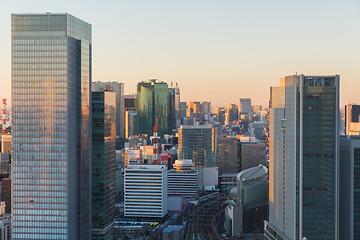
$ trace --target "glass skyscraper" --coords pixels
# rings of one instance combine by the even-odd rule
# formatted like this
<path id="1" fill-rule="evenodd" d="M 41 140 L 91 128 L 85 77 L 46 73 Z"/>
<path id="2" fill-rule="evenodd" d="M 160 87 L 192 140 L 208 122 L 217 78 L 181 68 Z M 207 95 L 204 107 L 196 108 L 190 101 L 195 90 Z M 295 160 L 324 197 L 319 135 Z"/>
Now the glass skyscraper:
<path id="1" fill-rule="evenodd" d="M 168 127 L 168 84 L 163 82 L 157 82 L 156 79 L 149 79 L 149 82 L 142 82 L 138 83 L 137 88 L 137 107 L 139 126 L 139 134 L 148 134 L 148 136 L 153 136 L 153 128 L 156 123 L 156 120 L 158 120 L 158 133 L 162 138 L 164 134 L 168 134 L 169 130 Z"/>
<path id="2" fill-rule="evenodd" d="M 47 14 L 15 14 L 11 15 L 12 29 L 11 33 L 12 55 L 12 124 L 13 146 L 11 179 L 12 183 L 12 239 L 91 239 L 91 188 L 90 184 L 91 162 L 91 114 L 90 90 L 91 84 L 91 25 L 69 14 Z"/>
<path id="3" fill-rule="evenodd" d="M 116 93 L 112 92 L 92 92 L 92 240 L 113 240 L 113 235 L 112 226 L 114 221 L 115 215 L 115 147 L 117 107 L 116 100 Z"/>
<path id="4" fill-rule="evenodd" d="M 325 239 L 339 239 L 339 233 L 339 110 L 339 76 L 316 76 L 294 75 L 281 79 L 279 87 L 272 87 L 270 94 L 270 133 L 269 196 L 269 222 L 265 222 L 265 233 L 266 239 L 287 239 L 291 240 L 307 238 L 316 240 Z"/>

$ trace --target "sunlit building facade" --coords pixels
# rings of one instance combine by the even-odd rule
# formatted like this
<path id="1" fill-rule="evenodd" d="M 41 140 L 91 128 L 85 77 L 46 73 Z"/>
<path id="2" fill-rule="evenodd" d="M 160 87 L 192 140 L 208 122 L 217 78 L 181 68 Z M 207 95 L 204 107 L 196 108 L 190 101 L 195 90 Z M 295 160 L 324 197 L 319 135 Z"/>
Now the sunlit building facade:
<path id="1" fill-rule="evenodd" d="M 117 104 L 116 103 L 116 93 L 100 91 L 101 92 L 92 92 L 92 240 L 113 240 L 113 234 L 112 227 L 115 217 L 115 161 L 115 149 Z"/>
<path id="2" fill-rule="evenodd" d="M 11 227 L 12 239 L 91 239 L 91 187 L 90 183 L 91 163 L 91 60 L 92 45 L 91 25 L 69 14 L 12 14 L 11 42 L 12 46 L 12 125 L 13 145 L 11 182 L 12 186 L 12 220 Z"/>
<path id="3" fill-rule="evenodd" d="M 339 239 L 339 233 L 339 110 L 339 76 L 316 76 L 294 75 L 280 79 L 280 87 L 272 87 L 270 93 L 270 127 L 269 182 L 269 222 L 265 222 L 265 239 L 287 239 L 292 240 L 305 238 L 310 239 Z"/>
<path id="4" fill-rule="evenodd" d="M 156 119 L 158 122 L 158 132 L 159 136 L 163 136 L 164 134 L 168 134 L 169 130 L 168 125 L 168 84 L 163 82 L 159 82 L 155 79 L 150 79 L 150 80 L 138 83 L 137 88 L 137 109 L 139 125 L 139 134 L 146 134 L 149 136 L 153 136 L 153 128 L 156 123 Z"/>

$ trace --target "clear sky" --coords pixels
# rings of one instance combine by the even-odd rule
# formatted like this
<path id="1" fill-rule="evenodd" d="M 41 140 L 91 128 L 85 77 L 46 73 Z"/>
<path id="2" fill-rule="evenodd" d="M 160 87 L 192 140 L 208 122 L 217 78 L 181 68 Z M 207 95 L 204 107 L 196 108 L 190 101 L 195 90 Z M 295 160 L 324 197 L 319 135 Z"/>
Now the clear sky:
<path id="1" fill-rule="evenodd" d="M 347 104 L 351 100 L 360 104 L 360 0 L 188 0 L 110 0 L 89 0 L 85 1 L 73 0 L 54 1 L 50 0 L 1 1 L 0 12 L 0 98 L 10 98 L 10 78 L 11 58 L 10 45 L 11 13 L 24 13 L 67 12 L 92 24 L 93 28 L 93 81 L 117 81 L 125 83 L 125 93 L 135 92 L 137 82 L 151 78 L 155 78 L 168 82 L 178 82 L 180 88 L 182 101 L 212 101 L 213 106 L 224 106 L 231 103 L 237 103 L 239 97 L 251 97 L 254 104 L 268 104 L 270 86 L 276 86 L 280 77 L 297 73 L 302 73 L 310 75 L 341 74 L 341 104 Z"/>

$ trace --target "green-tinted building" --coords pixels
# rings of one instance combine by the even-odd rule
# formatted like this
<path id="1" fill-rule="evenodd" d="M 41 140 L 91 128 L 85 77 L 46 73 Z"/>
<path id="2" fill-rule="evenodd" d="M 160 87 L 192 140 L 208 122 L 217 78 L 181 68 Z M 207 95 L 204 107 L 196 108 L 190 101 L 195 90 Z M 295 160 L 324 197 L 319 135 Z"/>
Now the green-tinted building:
<path id="1" fill-rule="evenodd" d="M 153 136 L 153 127 L 156 123 L 156 118 L 158 121 L 158 131 L 159 137 L 169 133 L 168 122 L 168 84 L 163 82 L 157 82 L 156 79 L 149 79 L 147 82 L 145 81 L 138 83 L 137 88 L 137 109 L 139 125 L 139 134 L 148 134 L 148 136 Z"/>
<path id="2" fill-rule="evenodd" d="M 109 240 L 113 239 L 112 225 L 115 217 L 115 148 L 116 126 L 116 96 L 114 92 L 92 92 L 92 240 Z"/>

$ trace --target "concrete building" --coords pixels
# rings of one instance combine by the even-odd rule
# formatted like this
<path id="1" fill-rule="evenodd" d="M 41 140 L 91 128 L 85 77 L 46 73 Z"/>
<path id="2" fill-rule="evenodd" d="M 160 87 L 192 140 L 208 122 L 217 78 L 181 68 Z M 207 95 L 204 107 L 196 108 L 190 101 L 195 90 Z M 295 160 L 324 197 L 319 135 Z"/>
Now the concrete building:
<path id="1" fill-rule="evenodd" d="M 339 116 L 339 76 L 316 76 L 294 75 L 280 79 L 280 87 L 272 87 L 270 93 L 270 118 L 269 191 L 269 220 L 265 225 L 265 239 L 287 239 L 292 240 L 305 238 L 310 239 L 339 239 Z"/>
<path id="2" fill-rule="evenodd" d="M 182 125 L 179 129 L 179 136 L 178 153 L 179 159 L 192 159 L 196 167 L 216 167 L 216 157 L 217 137 L 216 128 L 209 126 L 186 126 Z"/>
<path id="3" fill-rule="evenodd" d="M 242 114 L 247 115 L 252 113 L 251 100 L 250 98 L 240 98 L 239 101 L 239 114 L 242 115 Z"/>
<path id="4" fill-rule="evenodd" d="M 220 173 L 225 172 L 234 172 L 238 173 L 240 170 L 240 164 L 238 160 L 238 154 L 237 156 L 238 150 L 237 151 L 238 145 L 238 141 L 236 137 L 218 137 L 217 142 L 217 149 L 216 156 L 217 164 Z"/>
<path id="5" fill-rule="evenodd" d="M 11 18 L 12 74 L 12 127 L 13 143 L 11 184 L 12 184 L 12 220 L 11 225 L 12 239 L 59 239 L 71 239 L 86 240 L 91 239 L 91 113 L 92 29 L 91 25 L 67 13 L 45 13 L 43 14 L 12 14 Z"/>
<path id="6" fill-rule="evenodd" d="M 345 135 L 360 135 L 360 105 L 351 104 L 347 104 L 346 106 L 345 104 Z"/>
<path id="7" fill-rule="evenodd" d="M 125 133 L 124 104 L 124 83 L 114 82 L 103 82 L 97 81 L 99 82 L 93 82 L 92 85 L 92 91 L 96 92 L 103 91 L 110 92 L 114 92 L 116 95 L 116 136 L 123 138 L 125 137 Z"/>
<path id="8" fill-rule="evenodd" d="M 245 170 L 249 168 L 255 167 L 261 164 L 265 165 L 267 160 L 266 157 L 266 144 L 262 143 L 257 140 L 254 141 L 253 142 L 251 138 L 241 138 L 238 143 L 238 155 L 240 159 L 239 161 L 240 163 L 240 168 L 241 170 Z"/>
<path id="9" fill-rule="evenodd" d="M 115 153 L 116 126 L 117 110 L 117 97 L 115 92 L 93 91 L 92 94 L 92 240 L 112 240 L 113 236 L 112 225 L 115 218 L 115 172 L 116 168 Z"/>
<path id="10" fill-rule="evenodd" d="M 341 210 L 339 215 L 340 229 L 339 239 L 344 240 L 353 240 L 360 239 L 360 136 L 341 136 L 340 141 L 340 208 Z"/>
<path id="11" fill-rule="evenodd" d="M 167 200 L 168 194 L 167 177 L 167 167 L 164 165 L 130 165 L 125 168 L 124 189 L 124 216 L 131 218 L 163 218 L 167 213 Z"/>
<path id="12" fill-rule="evenodd" d="M 193 198 L 198 199 L 200 192 L 201 194 L 203 180 L 202 169 L 194 169 L 194 165 L 191 160 L 176 160 L 173 166 L 175 168 L 168 171 L 168 196 L 182 196 L 187 199 Z"/>

